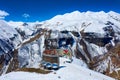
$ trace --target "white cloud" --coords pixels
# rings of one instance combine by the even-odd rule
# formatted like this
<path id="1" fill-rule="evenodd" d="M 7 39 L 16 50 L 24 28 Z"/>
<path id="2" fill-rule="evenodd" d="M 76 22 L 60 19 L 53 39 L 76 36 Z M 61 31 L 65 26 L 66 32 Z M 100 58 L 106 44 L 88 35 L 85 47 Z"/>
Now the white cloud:
<path id="1" fill-rule="evenodd" d="M 0 11 L 0 19 L 4 19 L 5 17 L 9 15 L 10 14 L 5 11 L 1 10 Z"/>
<path id="2" fill-rule="evenodd" d="M 25 13 L 21 16 L 25 18 L 29 18 L 31 16 L 29 14 Z"/>

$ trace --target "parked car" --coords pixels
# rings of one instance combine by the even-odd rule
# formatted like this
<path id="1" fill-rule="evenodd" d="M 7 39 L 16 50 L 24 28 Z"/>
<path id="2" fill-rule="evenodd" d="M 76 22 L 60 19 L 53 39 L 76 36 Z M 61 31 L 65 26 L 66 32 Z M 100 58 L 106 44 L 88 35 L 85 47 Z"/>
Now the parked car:
<path id="1" fill-rule="evenodd" d="M 42 67 L 45 67 L 47 63 L 48 62 L 42 61 L 41 64 Z"/>
<path id="2" fill-rule="evenodd" d="M 51 70 L 52 68 L 52 63 L 50 63 L 48 62 L 45 67 L 46 69 Z"/>
<path id="3" fill-rule="evenodd" d="M 54 70 L 58 70 L 59 68 L 59 64 L 55 63 L 52 64 L 52 69 Z"/>

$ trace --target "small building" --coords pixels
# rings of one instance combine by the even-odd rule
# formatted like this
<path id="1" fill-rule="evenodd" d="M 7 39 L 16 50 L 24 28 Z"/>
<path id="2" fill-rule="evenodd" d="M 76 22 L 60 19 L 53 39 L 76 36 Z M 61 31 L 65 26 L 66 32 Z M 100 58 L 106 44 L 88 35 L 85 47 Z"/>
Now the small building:
<path id="1" fill-rule="evenodd" d="M 50 49 L 52 50 L 45 50 L 43 53 L 42 60 L 46 62 L 55 63 L 59 64 L 59 55 L 55 49 Z"/>
<path id="2" fill-rule="evenodd" d="M 65 57 L 71 59 L 72 57 L 72 52 L 70 50 L 66 49 L 56 49 L 56 50 L 60 57 Z"/>
<path id="3" fill-rule="evenodd" d="M 44 69 L 52 70 L 50 69 L 58 70 L 59 68 L 60 63 L 59 58 L 60 57 L 65 57 L 70 59 L 71 60 L 72 60 L 72 56 L 71 52 L 67 49 L 47 49 L 43 52 L 41 65 L 42 67 L 43 65 Z M 70 60 L 69 62 L 71 62 Z"/>

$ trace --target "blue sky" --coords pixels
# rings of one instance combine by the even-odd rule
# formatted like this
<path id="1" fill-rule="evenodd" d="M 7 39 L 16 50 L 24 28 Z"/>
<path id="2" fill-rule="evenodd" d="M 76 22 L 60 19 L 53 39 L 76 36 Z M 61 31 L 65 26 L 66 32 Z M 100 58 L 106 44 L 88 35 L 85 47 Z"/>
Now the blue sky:
<path id="1" fill-rule="evenodd" d="M 63 14 L 69 12 L 76 11 L 74 10 L 79 10 L 80 12 L 91 11 L 103 11 L 107 12 L 112 10 L 113 11 L 120 13 L 120 0 L 0 0 L 0 10 L 3 10 L 7 12 L 8 14 L 9 12 L 9 16 L 8 16 L 4 19 L 8 21 L 10 20 L 17 21 L 27 21 L 31 22 L 36 21 L 41 21 L 49 19 L 53 17 L 58 14 Z"/>

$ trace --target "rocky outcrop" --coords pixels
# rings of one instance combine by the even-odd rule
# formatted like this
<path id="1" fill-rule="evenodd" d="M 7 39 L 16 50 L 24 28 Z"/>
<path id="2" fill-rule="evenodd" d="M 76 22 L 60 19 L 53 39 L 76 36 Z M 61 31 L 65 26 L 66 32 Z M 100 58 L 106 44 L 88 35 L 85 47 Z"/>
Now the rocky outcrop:
<path id="1" fill-rule="evenodd" d="M 119 73 L 120 69 L 119 71 L 120 65 L 120 53 L 119 55 L 120 51 L 120 48 L 119 50 L 120 46 L 120 43 L 119 43 L 114 47 L 110 49 L 112 50 L 109 50 L 106 54 L 99 56 L 95 57 L 94 59 L 95 63 L 93 64 L 92 65 L 92 69 L 96 71 L 100 72 L 106 75 L 116 78 L 118 80 L 120 79 L 120 74 Z"/>

